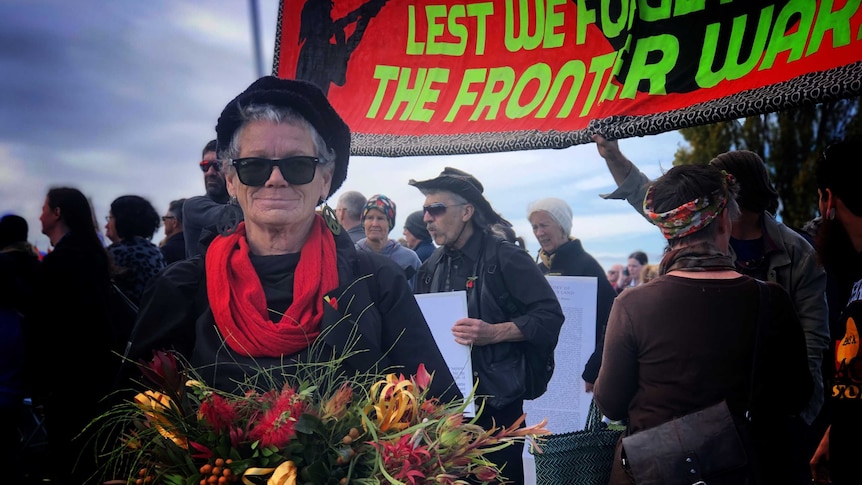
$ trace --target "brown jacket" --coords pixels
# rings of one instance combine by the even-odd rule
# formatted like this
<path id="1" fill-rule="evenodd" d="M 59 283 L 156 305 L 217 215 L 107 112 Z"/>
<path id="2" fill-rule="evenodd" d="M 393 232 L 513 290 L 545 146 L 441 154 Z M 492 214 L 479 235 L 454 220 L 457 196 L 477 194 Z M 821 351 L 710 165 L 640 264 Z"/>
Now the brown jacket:
<path id="1" fill-rule="evenodd" d="M 644 285 L 626 290 L 616 299 L 608 322 L 602 366 L 594 389 L 594 396 L 599 407 L 605 415 L 614 420 L 629 419 L 626 434 L 635 433 L 724 400 L 734 414 L 744 415 L 749 403 L 751 367 L 760 296 L 756 281 L 748 277 L 725 280 L 691 279 L 664 275 Z M 786 291 L 777 284 L 768 282 L 771 300 L 770 318 L 757 360 L 752 411 L 755 417 L 796 414 L 804 408 L 812 391 L 811 377 L 807 365 L 805 341 L 800 324 Z M 610 481 L 611 485 L 632 483 L 621 467 L 619 442 Z"/>

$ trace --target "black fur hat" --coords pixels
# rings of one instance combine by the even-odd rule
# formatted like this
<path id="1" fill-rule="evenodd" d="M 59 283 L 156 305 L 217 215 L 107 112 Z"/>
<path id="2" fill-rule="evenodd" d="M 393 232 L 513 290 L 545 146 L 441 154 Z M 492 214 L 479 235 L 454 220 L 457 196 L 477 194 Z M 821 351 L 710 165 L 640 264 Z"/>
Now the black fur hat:
<path id="1" fill-rule="evenodd" d="M 471 174 L 455 168 L 445 167 L 438 177 L 423 181 L 410 180 L 409 185 L 415 186 L 421 191 L 426 189 L 447 191 L 459 195 L 475 206 L 484 216 L 489 227 L 494 224 L 500 224 L 511 226 L 510 222 L 505 219 L 493 209 L 489 202 L 483 196 L 483 185 Z"/>
<path id="2" fill-rule="evenodd" d="M 273 76 L 264 76 L 255 81 L 244 91 L 228 103 L 222 112 L 216 125 L 217 149 L 219 154 L 228 147 L 234 134 L 240 125 L 240 107 L 254 104 L 269 105 L 291 108 L 308 120 L 321 136 L 328 146 L 335 151 L 335 167 L 329 193 L 330 196 L 339 189 L 346 178 L 350 151 L 351 136 L 349 128 L 334 109 L 320 89 L 314 84 L 298 80 L 283 79 Z"/>

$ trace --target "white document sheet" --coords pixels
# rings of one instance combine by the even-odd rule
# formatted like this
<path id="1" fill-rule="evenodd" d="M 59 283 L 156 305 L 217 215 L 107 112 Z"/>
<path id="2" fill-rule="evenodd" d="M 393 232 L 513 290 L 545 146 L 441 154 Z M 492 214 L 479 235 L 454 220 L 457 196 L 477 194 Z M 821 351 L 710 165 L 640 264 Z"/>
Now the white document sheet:
<path id="1" fill-rule="evenodd" d="M 459 344 L 454 339 L 451 330 L 457 320 L 468 317 L 466 291 L 455 291 L 414 295 L 417 301 L 439 349 L 462 395 L 466 398 L 471 394 L 473 385 L 473 376 L 470 346 Z M 474 402 L 471 400 L 467 405 L 464 414 L 469 417 L 475 416 Z"/>
<path id="2" fill-rule="evenodd" d="M 537 424 L 544 418 L 549 419 L 546 428 L 556 434 L 580 430 L 584 428 L 592 394 L 585 393 L 582 375 L 585 365 L 595 348 L 595 332 L 597 289 L 598 284 L 596 277 L 554 276 L 546 277 L 557 296 L 565 316 L 555 353 L 555 371 L 545 394 L 536 400 L 524 401 L 527 425 Z M 535 464 L 533 456 L 529 452 L 529 446 L 524 447 L 525 484 L 535 484 Z"/>

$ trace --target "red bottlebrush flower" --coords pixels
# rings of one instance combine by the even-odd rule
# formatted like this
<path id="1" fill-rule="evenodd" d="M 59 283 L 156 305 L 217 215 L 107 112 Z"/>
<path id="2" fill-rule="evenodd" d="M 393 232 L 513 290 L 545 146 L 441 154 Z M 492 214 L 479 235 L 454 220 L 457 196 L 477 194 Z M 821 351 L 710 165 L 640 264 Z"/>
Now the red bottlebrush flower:
<path id="1" fill-rule="evenodd" d="M 269 403 L 270 407 L 264 411 L 260 418 L 256 423 L 249 434 L 251 440 L 260 440 L 262 446 L 273 446 L 281 448 L 288 444 L 295 434 L 294 426 L 296 421 L 305 409 L 305 403 L 299 399 L 293 389 L 287 388 L 278 395 L 274 401 Z"/>
<path id="2" fill-rule="evenodd" d="M 230 426 L 237 418 L 237 410 L 224 398 L 217 394 L 211 394 L 200 404 L 200 413 L 203 417 L 215 430 L 220 432 L 228 430 Z"/>

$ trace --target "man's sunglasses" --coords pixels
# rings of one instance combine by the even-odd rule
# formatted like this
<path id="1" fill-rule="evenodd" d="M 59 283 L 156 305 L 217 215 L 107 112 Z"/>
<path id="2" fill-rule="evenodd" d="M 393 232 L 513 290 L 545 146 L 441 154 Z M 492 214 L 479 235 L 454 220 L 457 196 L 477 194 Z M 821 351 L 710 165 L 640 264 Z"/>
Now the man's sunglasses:
<path id="1" fill-rule="evenodd" d="M 442 203 L 437 202 L 423 207 L 423 212 L 429 214 L 434 217 L 443 215 L 446 211 L 448 207 L 462 206 L 467 204 L 452 204 L 448 206 Z"/>
<path id="2" fill-rule="evenodd" d="M 314 177 L 316 167 L 320 160 L 311 156 L 293 156 L 275 160 L 254 157 L 235 159 L 231 161 L 232 165 L 236 170 L 237 175 L 242 183 L 248 186 L 264 186 L 271 175 L 274 167 L 278 167 L 283 178 L 291 185 L 302 185 L 311 182 Z"/>
<path id="3" fill-rule="evenodd" d="M 222 169 L 218 160 L 202 160 L 199 165 L 202 172 L 206 173 L 211 166 L 215 171 L 218 172 Z"/>

